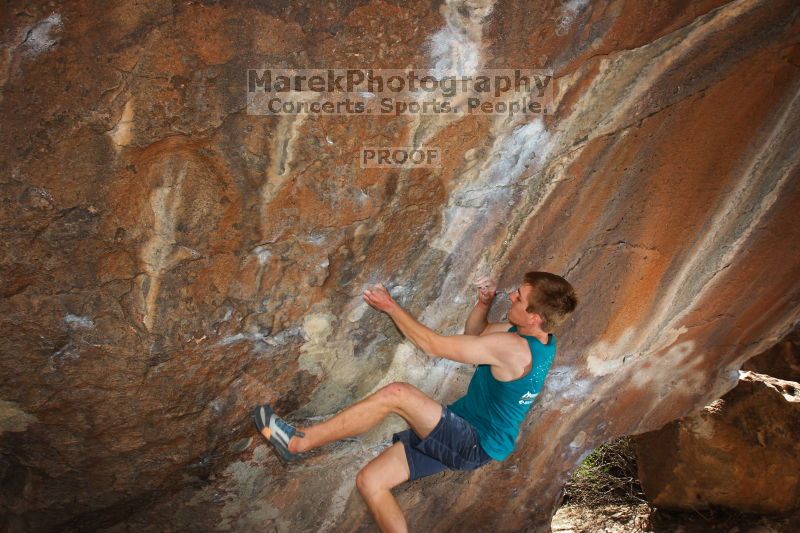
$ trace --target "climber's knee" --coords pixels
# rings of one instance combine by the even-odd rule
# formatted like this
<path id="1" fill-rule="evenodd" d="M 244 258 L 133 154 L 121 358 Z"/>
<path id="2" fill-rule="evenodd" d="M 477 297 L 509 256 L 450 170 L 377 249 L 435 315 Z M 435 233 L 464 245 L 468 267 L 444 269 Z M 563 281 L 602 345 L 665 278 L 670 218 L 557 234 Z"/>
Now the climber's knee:
<path id="1" fill-rule="evenodd" d="M 366 497 L 375 491 L 378 487 L 374 476 L 370 470 L 366 467 L 359 470 L 356 476 L 356 484 L 357 488 L 362 495 Z"/>
<path id="2" fill-rule="evenodd" d="M 363 497 L 368 500 L 380 492 L 390 490 L 409 479 L 410 473 L 404 448 L 402 442 L 396 442 L 360 470 L 356 476 L 356 486 Z"/>
<path id="3" fill-rule="evenodd" d="M 390 408 L 396 408 L 402 405 L 404 401 L 414 392 L 414 387 L 407 383 L 399 382 L 394 382 L 379 390 L 377 394 L 381 401 Z"/>

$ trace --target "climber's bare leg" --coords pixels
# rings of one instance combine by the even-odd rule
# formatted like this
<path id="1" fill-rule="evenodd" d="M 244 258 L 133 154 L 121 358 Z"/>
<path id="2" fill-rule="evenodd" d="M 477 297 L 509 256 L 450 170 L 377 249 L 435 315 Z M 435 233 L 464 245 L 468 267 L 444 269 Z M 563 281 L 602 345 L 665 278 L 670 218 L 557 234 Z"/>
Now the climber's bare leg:
<path id="1" fill-rule="evenodd" d="M 409 479 L 410 473 L 404 448 L 402 442 L 397 442 L 386 450 L 360 470 L 356 478 L 356 485 L 382 532 L 407 532 L 407 526 L 402 511 L 391 493 L 391 489 Z"/>
<path id="2" fill-rule="evenodd" d="M 296 435 L 291 438 L 288 448 L 291 453 L 304 452 L 344 438 L 360 435 L 375 426 L 390 414 L 394 413 L 404 418 L 414 432 L 421 438 L 425 438 L 439 422 L 442 412 L 442 405 L 427 396 L 415 387 L 406 383 L 393 383 L 347 408 L 325 422 L 304 428 L 296 428 L 306 435 L 301 438 Z M 265 428 L 262 433 L 267 439 L 270 435 L 269 428 Z"/>

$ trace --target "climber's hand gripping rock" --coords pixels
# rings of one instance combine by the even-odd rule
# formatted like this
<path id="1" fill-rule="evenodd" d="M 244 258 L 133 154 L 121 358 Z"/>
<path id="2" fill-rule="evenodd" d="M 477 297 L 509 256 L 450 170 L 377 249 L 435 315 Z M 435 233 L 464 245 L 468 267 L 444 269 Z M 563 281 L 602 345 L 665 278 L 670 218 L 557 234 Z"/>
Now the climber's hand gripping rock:
<path id="1" fill-rule="evenodd" d="M 482 276 L 475 281 L 475 284 L 478 288 L 478 298 L 481 304 L 487 305 L 491 305 L 496 295 L 496 282 L 487 276 Z"/>
<path id="2" fill-rule="evenodd" d="M 363 298 L 369 305 L 378 310 L 387 313 L 393 310 L 398 305 L 396 303 L 386 288 L 381 284 L 376 284 L 366 289 L 363 294 Z"/>

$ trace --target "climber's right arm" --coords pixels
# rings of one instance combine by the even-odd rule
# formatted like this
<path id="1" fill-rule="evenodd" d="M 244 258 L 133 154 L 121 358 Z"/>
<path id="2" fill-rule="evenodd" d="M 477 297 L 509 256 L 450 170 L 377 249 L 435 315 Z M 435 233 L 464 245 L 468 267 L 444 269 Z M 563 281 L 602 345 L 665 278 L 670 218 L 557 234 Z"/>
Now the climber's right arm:
<path id="1" fill-rule="evenodd" d="M 475 283 L 478 287 L 478 299 L 467 320 L 464 331 L 464 335 L 481 335 L 485 330 L 488 324 L 487 316 L 496 294 L 496 283 L 491 279 L 487 277 L 483 277 L 478 279 Z"/>
<path id="2" fill-rule="evenodd" d="M 484 303 L 479 300 L 475 305 L 470 314 L 466 322 L 464 333 L 466 335 L 480 335 L 485 329 L 488 324 L 487 317 L 491 304 Z"/>

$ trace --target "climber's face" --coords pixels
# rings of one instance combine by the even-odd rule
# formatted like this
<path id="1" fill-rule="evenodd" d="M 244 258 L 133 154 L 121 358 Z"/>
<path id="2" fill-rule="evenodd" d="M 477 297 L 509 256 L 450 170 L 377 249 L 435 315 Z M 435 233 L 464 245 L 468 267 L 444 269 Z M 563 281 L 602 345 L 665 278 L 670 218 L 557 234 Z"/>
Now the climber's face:
<path id="1" fill-rule="evenodd" d="M 534 289 L 532 285 L 524 283 L 508 294 L 512 304 L 507 316 L 510 323 L 519 327 L 525 327 L 535 325 L 541 323 L 541 317 L 536 313 L 531 313 L 527 311 L 528 303 L 530 294 Z"/>

